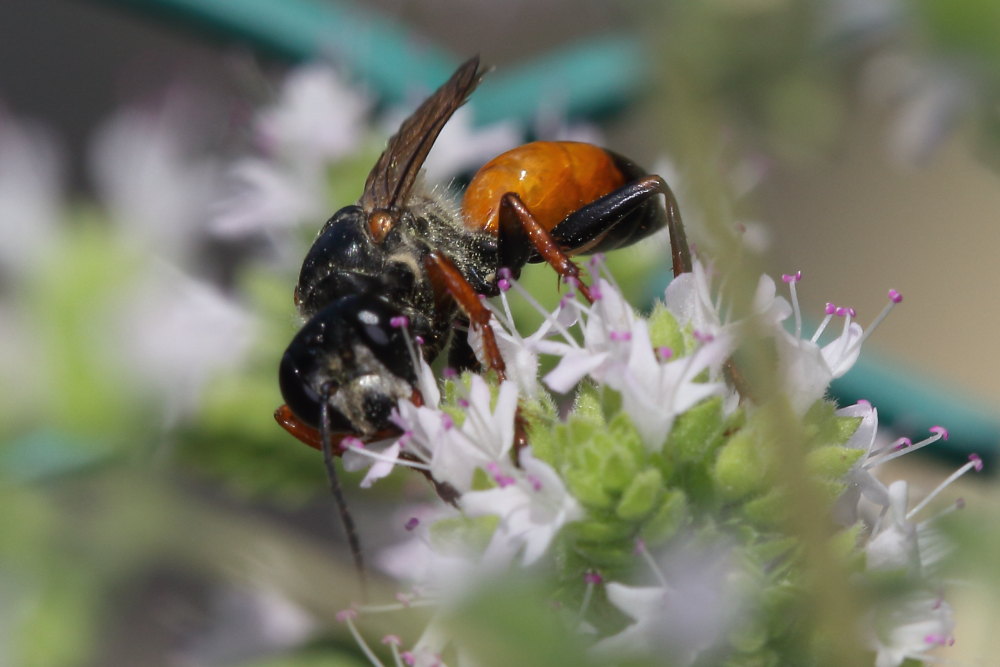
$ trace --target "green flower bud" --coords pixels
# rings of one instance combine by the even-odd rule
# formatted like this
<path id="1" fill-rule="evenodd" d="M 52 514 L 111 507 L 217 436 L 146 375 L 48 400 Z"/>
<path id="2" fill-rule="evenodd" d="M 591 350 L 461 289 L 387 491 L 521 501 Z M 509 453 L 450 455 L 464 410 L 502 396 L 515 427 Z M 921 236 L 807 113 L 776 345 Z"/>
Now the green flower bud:
<path id="1" fill-rule="evenodd" d="M 725 500 L 738 500 L 766 489 L 769 484 L 770 472 L 761 444 L 748 430 L 744 429 L 731 437 L 719 451 L 714 468 L 714 475 L 718 489 Z"/>
<path id="2" fill-rule="evenodd" d="M 687 499 L 683 491 L 677 489 L 667 490 L 664 497 L 652 514 L 644 521 L 640 531 L 640 535 L 648 545 L 653 546 L 673 537 L 686 522 L 689 517 Z"/>
<path id="3" fill-rule="evenodd" d="M 638 521 L 651 512 L 664 493 L 663 479 L 659 470 L 655 468 L 649 468 L 636 475 L 623 494 L 616 510 L 616 515 L 626 521 Z"/>
<path id="4" fill-rule="evenodd" d="M 672 455 L 680 462 L 693 462 L 703 460 L 718 443 L 718 437 L 722 432 L 723 425 L 722 408 L 722 398 L 714 397 L 700 403 L 689 409 L 676 419 L 663 451 Z"/>

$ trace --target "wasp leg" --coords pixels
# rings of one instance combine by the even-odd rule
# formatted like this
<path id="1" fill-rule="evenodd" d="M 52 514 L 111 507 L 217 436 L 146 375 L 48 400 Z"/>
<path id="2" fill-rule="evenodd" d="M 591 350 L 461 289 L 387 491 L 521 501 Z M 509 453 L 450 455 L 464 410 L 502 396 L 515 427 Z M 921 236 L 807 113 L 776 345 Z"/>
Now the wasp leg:
<path id="1" fill-rule="evenodd" d="M 480 296 L 451 260 L 443 254 L 435 250 L 429 253 L 424 261 L 436 293 L 448 293 L 467 317 L 470 323 L 481 332 L 483 343 L 483 353 L 489 367 L 496 372 L 499 380 L 504 380 L 506 376 L 506 368 L 493 330 L 489 325 L 491 314 L 484 304 Z"/>
<path id="2" fill-rule="evenodd" d="M 691 254 L 675 196 L 669 186 L 660 176 L 650 175 L 631 182 L 603 196 L 569 215 L 551 230 L 552 237 L 563 247 L 571 249 L 575 252 L 585 252 L 597 249 L 613 230 L 632 213 L 656 195 L 663 195 L 666 202 L 666 224 L 670 236 L 672 263 L 674 275 L 690 272 L 692 268 Z M 625 245 L 650 233 L 651 229 L 662 225 L 662 216 L 648 216 L 646 220 L 638 220 L 625 237 L 618 239 L 612 234 L 613 248 Z"/>
<path id="3" fill-rule="evenodd" d="M 588 302 L 594 303 L 589 288 L 581 281 L 579 269 L 548 231 L 537 221 L 528 208 L 516 193 L 508 192 L 501 197 L 498 218 L 498 255 L 502 266 L 521 266 L 532 249 L 558 273 L 565 280 L 575 286 Z"/>

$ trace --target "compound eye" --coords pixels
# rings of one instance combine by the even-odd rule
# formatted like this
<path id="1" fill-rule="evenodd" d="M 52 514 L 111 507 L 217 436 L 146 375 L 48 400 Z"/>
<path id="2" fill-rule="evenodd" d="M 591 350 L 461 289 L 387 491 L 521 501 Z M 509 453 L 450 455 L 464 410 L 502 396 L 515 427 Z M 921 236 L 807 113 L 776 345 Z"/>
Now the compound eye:
<path id="1" fill-rule="evenodd" d="M 322 397 L 319 387 L 313 386 L 313 380 L 317 375 L 315 371 L 315 356 L 296 339 L 289 347 L 283 355 L 279 368 L 279 386 L 284 401 L 298 419 L 307 425 L 317 429 L 321 427 L 320 421 Z M 349 421 L 336 409 L 331 409 L 330 414 L 333 430 L 338 431 L 351 431 L 352 427 Z"/>
<path id="2" fill-rule="evenodd" d="M 279 368 L 279 385 L 282 396 L 285 402 L 299 420 L 315 428 L 319 427 L 320 413 L 320 396 L 307 382 L 301 366 L 297 361 L 293 349 L 289 348 L 283 355 Z"/>

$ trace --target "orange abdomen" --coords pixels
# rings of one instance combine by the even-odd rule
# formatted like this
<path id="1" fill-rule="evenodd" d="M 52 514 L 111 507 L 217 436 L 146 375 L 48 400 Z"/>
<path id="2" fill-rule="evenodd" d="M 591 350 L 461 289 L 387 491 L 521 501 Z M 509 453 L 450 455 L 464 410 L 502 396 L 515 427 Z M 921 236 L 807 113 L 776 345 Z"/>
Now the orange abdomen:
<path id="1" fill-rule="evenodd" d="M 502 195 L 508 192 L 516 192 L 546 230 L 550 230 L 572 212 L 625 184 L 626 180 L 610 155 L 600 147 L 578 142 L 533 142 L 508 151 L 490 161 L 477 172 L 466 190 L 462 205 L 466 227 L 497 233 L 499 201 Z"/>

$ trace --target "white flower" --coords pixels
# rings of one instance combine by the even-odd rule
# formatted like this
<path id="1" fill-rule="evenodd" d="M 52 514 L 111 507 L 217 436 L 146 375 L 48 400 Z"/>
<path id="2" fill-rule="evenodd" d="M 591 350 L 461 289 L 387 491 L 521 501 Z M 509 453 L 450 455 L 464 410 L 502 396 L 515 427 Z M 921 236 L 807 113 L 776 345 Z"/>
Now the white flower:
<path id="1" fill-rule="evenodd" d="M 630 353 L 625 372 L 607 383 L 621 392 L 624 410 L 629 414 L 648 449 L 655 450 L 662 446 L 677 416 L 710 396 L 726 394 L 726 385 L 721 382 L 704 382 L 695 380 L 705 370 L 710 368 L 715 376 L 731 352 L 731 340 L 727 333 L 703 342 L 687 356 L 672 360 L 657 359 L 648 335 L 647 322 L 640 320 L 633 327 Z"/>
<path id="2" fill-rule="evenodd" d="M 172 99 L 165 107 L 151 111 L 139 108 L 129 108 L 118 112 L 96 133 L 91 150 L 91 169 L 104 202 L 115 221 L 121 225 L 123 231 L 149 251 L 175 260 L 188 255 L 204 224 L 209 206 L 215 195 L 219 171 L 217 163 L 211 158 L 198 157 L 194 151 L 191 114 L 186 109 L 186 99 Z"/>
<path id="3" fill-rule="evenodd" d="M 264 157 L 245 157 L 235 161 L 228 171 L 228 191 L 216 204 L 211 229 L 222 237 L 269 236 L 280 242 L 282 232 L 306 222 L 314 224 L 327 218 L 331 211 L 327 196 L 327 168 L 357 149 L 367 130 L 365 122 L 370 104 L 361 93 L 345 84 L 331 67 L 313 63 L 290 72 L 283 85 L 280 98 L 276 104 L 259 112 L 255 125 Z"/>
<path id="4" fill-rule="evenodd" d="M 228 194 L 216 203 L 211 228 L 213 232 L 223 237 L 239 237 L 261 234 L 267 235 L 298 226 L 307 221 L 319 221 L 329 215 L 325 191 L 324 174 L 322 170 L 303 167 L 294 168 L 259 158 L 250 157 L 238 160 L 230 168 L 228 176 Z"/>
<path id="5" fill-rule="evenodd" d="M 615 582 L 606 585 L 608 600 L 633 620 L 625 629 L 596 643 L 592 650 L 596 656 L 606 658 L 641 655 L 659 655 L 669 664 L 689 664 L 703 651 L 721 640 L 727 630 L 740 619 L 740 601 L 734 590 L 734 565 L 726 548 L 711 549 L 676 550 L 654 563 L 658 569 L 660 562 L 666 566 L 666 571 L 657 575 L 661 584 L 654 586 L 630 586 Z"/>
<path id="6" fill-rule="evenodd" d="M 873 475 L 866 463 L 873 454 L 877 443 L 878 411 L 866 401 L 836 411 L 836 416 L 862 418 L 860 423 L 844 447 L 863 450 L 865 454 L 858 459 L 844 478 L 847 487 L 835 505 L 833 512 L 835 518 L 843 525 L 848 526 L 854 524 L 862 514 L 860 504 L 863 498 L 877 507 L 879 511 L 889 505 L 889 493 L 887 487 Z"/>
<path id="7" fill-rule="evenodd" d="M 163 394 L 168 419 L 195 408 L 203 385 L 214 373 L 239 363 L 255 335 L 252 319 L 244 309 L 209 285 L 192 278 L 166 262 L 151 262 L 148 273 L 137 280 L 136 286 L 119 309 L 117 324 L 119 335 L 114 338 L 119 354 L 129 361 L 128 365 L 146 385 Z"/>
<path id="8" fill-rule="evenodd" d="M 548 464 L 533 457 L 527 446 L 520 452 L 518 469 L 508 464 L 503 466 L 504 472 L 494 471 L 494 477 L 499 483 L 498 487 L 483 491 L 473 491 L 463 494 L 460 502 L 463 509 L 470 516 L 497 515 L 501 520 L 482 559 L 488 563 L 508 563 L 518 553 L 522 553 L 523 564 L 528 566 L 538 561 L 562 526 L 583 516 L 582 507 L 568 492 L 560 477 Z"/>
<path id="9" fill-rule="evenodd" d="M 926 652 L 938 646 L 951 644 L 954 625 L 952 608 L 944 600 L 929 594 L 924 594 L 901 600 L 895 598 L 879 610 L 872 622 L 870 642 L 876 653 L 875 667 L 896 667 L 908 659 L 922 660 Z"/>
<path id="10" fill-rule="evenodd" d="M 267 154 L 278 156 L 284 162 L 298 162 L 316 165 L 336 161 L 356 150 L 365 134 L 370 102 L 357 88 L 347 85 L 332 66 L 322 63 L 312 63 L 290 70 L 282 84 L 280 97 L 277 103 L 259 112 L 255 125 L 259 140 Z"/>
<path id="11" fill-rule="evenodd" d="M 367 484 L 389 473 L 392 465 L 402 463 L 399 454 L 405 451 L 417 460 L 404 464 L 428 471 L 437 483 L 448 484 L 460 493 L 470 489 L 475 469 L 503 460 L 513 445 L 517 404 L 517 387 L 513 382 L 505 381 L 498 388 L 495 407 L 491 407 L 490 389 L 483 377 L 472 375 L 467 398 L 458 399 L 465 413 L 465 420 L 457 427 L 449 413 L 437 409 L 438 390 L 427 390 L 428 405 L 416 405 L 406 399 L 400 399 L 392 421 L 405 432 L 394 444 L 383 451 L 372 453 L 368 447 L 357 448 L 348 453 L 353 467 L 359 467 L 356 456 L 367 456 L 379 463 L 365 479 Z M 432 385 L 433 377 L 429 368 L 421 370 L 422 385 Z"/>
<path id="12" fill-rule="evenodd" d="M 514 433 L 514 419 L 517 407 L 517 387 L 513 382 L 505 381 L 499 385 L 495 408 L 491 409 L 489 387 L 481 376 L 473 375 L 471 379 L 465 417 L 461 427 L 454 427 L 444 414 L 439 440 L 433 443 L 427 443 L 431 451 L 430 466 L 431 473 L 437 481 L 448 483 L 461 492 L 469 491 L 475 469 L 504 459 L 513 445 Z"/>
<path id="13" fill-rule="evenodd" d="M 631 341 L 634 327 L 639 319 L 619 291 L 604 279 L 599 279 L 595 285 L 591 288 L 596 300 L 588 309 L 574 300 L 568 304 L 580 309 L 586 320 L 583 326 L 583 344 L 550 340 L 541 340 L 536 344 L 541 352 L 561 356 L 558 365 L 543 378 L 544 383 L 556 392 L 566 393 L 588 374 L 597 382 L 621 386 L 620 377 L 627 367 L 632 348 Z"/>
<path id="14" fill-rule="evenodd" d="M 4 241 L 0 244 L 0 268 L 11 269 L 18 273 L 32 267 L 37 262 L 55 239 L 61 201 L 58 152 L 50 135 L 32 124 L 21 122 L 8 115 L 0 107 L 0 234 Z"/>

